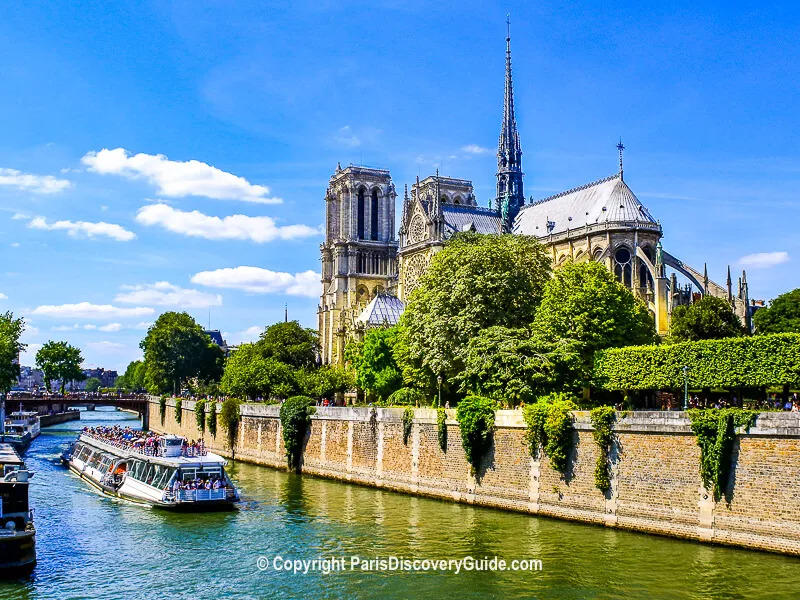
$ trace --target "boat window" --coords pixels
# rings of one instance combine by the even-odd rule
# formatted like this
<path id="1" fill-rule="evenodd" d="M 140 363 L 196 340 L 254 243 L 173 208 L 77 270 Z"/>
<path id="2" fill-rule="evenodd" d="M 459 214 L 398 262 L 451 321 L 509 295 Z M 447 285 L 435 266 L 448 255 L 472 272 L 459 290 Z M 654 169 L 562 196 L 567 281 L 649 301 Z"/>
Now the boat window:
<path id="1" fill-rule="evenodd" d="M 161 489 L 166 489 L 168 482 L 172 479 L 175 469 L 171 467 L 161 466 L 157 466 L 157 471 L 152 484 L 154 488 Z"/>
<path id="2" fill-rule="evenodd" d="M 181 469 L 180 474 L 180 479 L 183 481 L 189 481 L 195 479 L 195 473 L 196 473 L 195 469 Z"/>
<path id="3" fill-rule="evenodd" d="M 132 466 L 129 470 L 130 472 L 130 476 L 137 480 L 143 480 L 142 473 L 145 468 L 147 463 L 137 460 L 134 461 Z"/>
<path id="4" fill-rule="evenodd" d="M 164 441 L 167 446 L 181 446 L 183 442 L 183 438 L 168 438 L 170 439 L 165 439 Z"/>
<path id="5" fill-rule="evenodd" d="M 221 468 L 217 467 L 203 467 L 202 470 L 197 471 L 196 477 L 202 480 L 205 480 L 211 478 L 219 478 L 221 474 Z"/>

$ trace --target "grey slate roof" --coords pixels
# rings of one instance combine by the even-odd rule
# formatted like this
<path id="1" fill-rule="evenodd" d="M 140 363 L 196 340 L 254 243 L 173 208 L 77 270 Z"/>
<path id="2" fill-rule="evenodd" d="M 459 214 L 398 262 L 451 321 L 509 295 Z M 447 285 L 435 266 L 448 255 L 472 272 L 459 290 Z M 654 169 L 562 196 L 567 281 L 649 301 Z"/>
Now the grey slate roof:
<path id="1" fill-rule="evenodd" d="M 357 321 L 368 327 L 393 326 L 397 324 L 404 310 L 405 305 L 400 299 L 395 296 L 384 293 L 378 293 L 357 318 Z"/>
<path id="2" fill-rule="evenodd" d="M 463 232 L 473 230 L 478 233 L 495 234 L 502 232 L 502 225 L 500 216 L 497 210 L 476 206 L 443 204 L 441 208 L 444 219 L 444 233 L 447 238 L 458 232 Z"/>
<path id="3" fill-rule="evenodd" d="M 524 207 L 516 218 L 513 229 L 514 233 L 543 237 L 590 225 L 617 222 L 657 224 L 657 222 L 637 198 L 622 178 L 620 172 L 607 178 L 542 199 Z"/>

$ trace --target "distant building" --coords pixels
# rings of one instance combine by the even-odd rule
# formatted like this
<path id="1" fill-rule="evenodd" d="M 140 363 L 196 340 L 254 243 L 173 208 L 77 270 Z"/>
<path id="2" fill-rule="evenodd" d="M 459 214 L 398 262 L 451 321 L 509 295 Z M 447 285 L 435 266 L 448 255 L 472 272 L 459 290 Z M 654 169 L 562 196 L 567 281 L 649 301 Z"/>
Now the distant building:
<path id="1" fill-rule="evenodd" d="M 233 348 L 228 346 L 221 333 L 219 330 L 204 330 L 205 334 L 211 338 L 211 341 L 221 349 L 226 357 L 228 356 Z"/>
<path id="2" fill-rule="evenodd" d="M 113 387 L 118 376 L 118 372 L 115 370 L 106 370 L 102 368 L 96 368 L 92 369 L 86 369 L 82 371 L 85 377 L 84 381 L 80 382 L 75 382 L 75 389 L 84 389 L 86 381 L 90 378 L 98 378 L 101 382 L 101 387 L 105 388 L 109 388 Z"/>

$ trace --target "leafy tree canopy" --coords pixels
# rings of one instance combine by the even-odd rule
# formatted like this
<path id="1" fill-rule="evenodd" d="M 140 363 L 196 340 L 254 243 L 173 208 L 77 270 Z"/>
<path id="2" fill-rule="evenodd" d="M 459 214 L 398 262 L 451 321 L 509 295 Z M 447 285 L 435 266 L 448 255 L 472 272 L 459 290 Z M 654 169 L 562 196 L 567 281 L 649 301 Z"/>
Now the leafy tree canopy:
<path id="1" fill-rule="evenodd" d="M 146 371 L 144 362 L 140 359 L 129 363 L 123 375 L 119 376 L 115 382 L 115 386 L 119 388 L 126 388 L 135 391 L 140 391 L 145 390 L 145 375 Z"/>
<path id="2" fill-rule="evenodd" d="M 596 262 L 569 263 L 554 272 L 554 276 L 547 284 L 543 299 L 533 323 L 533 335 L 544 343 L 562 340 L 565 347 L 560 353 L 560 357 L 556 384 L 572 388 L 587 387 L 590 383 L 595 352 L 606 348 L 653 343 L 656 339 L 654 321 L 644 305 L 601 264 Z"/>
<path id="3" fill-rule="evenodd" d="M 95 377 L 91 377 L 86 380 L 85 391 L 92 393 L 97 391 L 101 389 L 102 383 L 100 379 Z"/>
<path id="4" fill-rule="evenodd" d="M 188 313 L 164 312 L 149 329 L 145 338 L 139 345 L 144 352 L 145 378 L 147 389 L 154 393 L 170 392 L 179 393 L 183 384 L 191 378 L 196 378 L 207 381 L 218 380 L 221 374 L 224 357 L 220 348 L 214 344 L 202 328 Z"/>
<path id="5" fill-rule="evenodd" d="M 800 288 L 781 295 L 771 301 L 769 307 L 758 310 L 753 317 L 757 334 L 784 333 L 800 333 Z"/>
<path id="6" fill-rule="evenodd" d="M 319 345 L 317 333 L 313 330 L 301 327 L 297 321 L 290 321 L 277 323 L 268 327 L 257 342 L 264 357 L 269 357 L 292 367 L 299 368 L 311 367 L 315 365 Z"/>
<path id="7" fill-rule="evenodd" d="M 533 339 L 528 328 L 512 329 L 496 326 L 482 331 L 468 343 L 464 361 L 464 371 L 455 378 L 460 382 L 460 391 L 488 397 L 500 403 L 515 406 L 521 403 L 529 403 L 544 390 L 553 373 L 555 345 Z"/>
<path id="8" fill-rule="evenodd" d="M 296 393 L 298 387 L 292 367 L 264 354 L 262 347 L 259 343 L 242 344 L 228 359 L 220 385 L 225 394 L 236 397 L 254 399 L 259 397 L 266 398 L 276 396 L 285 398 Z"/>
<path id="9" fill-rule="evenodd" d="M 395 327 L 386 329 L 380 328 L 371 329 L 366 333 L 362 342 L 349 344 L 346 350 L 346 356 L 356 373 L 355 382 L 360 388 L 376 394 L 380 400 L 386 399 L 403 385 L 402 373 L 396 362 L 393 352 L 399 330 Z"/>
<path id="10" fill-rule="evenodd" d="M 533 237 L 513 235 L 456 234 L 433 258 L 417 289 L 412 293 L 401 320 L 400 348 L 395 353 L 400 359 L 402 371 L 407 382 L 413 377 L 416 386 L 434 388 L 437 374 L 449 380 L 462 370 L 468 344 L 481 330 L 495 326 L 518 328 L 528 326 L 532 320 L 551 272 L 551 260 L 545 249 Z"/>
<path id="11" fill-rule="evenodd" d="M 741 323 L 728 302 L 724 299 L 706 295 L 700 300 L 688 306 L 677 306 L 672 312 L 670 324 L 670 336 L 675 341 L 696 341 L 740 336 L 744 333 Z"/>
<path id="12" fill-rule="evenodd" d="M 51 380 L 60 379 L 60 393 L 64 393 L 67 381 L 82 381 L 85 377 L 81 369 L 83 358 L 80 350 L 64 341 L 48 341 L 36 352 L 36 364 L 43 372 L 47 390 L 51 392 Z"/>
<path id="13" fill-rule="evenodd" d="M 20 370 L 18 362 L 19 355 L 27 346 L 19 341 L 25 327 L 23 318 L 14 318 L 10 311 L 0 315 L 0 394 L 7 394 L 16 383 L 19 376 Z"/>
<path id="14" fill-rule="evenodd" d="M 295 377 L 303 394 L 312 398 L 326 398 L 333 400 L 335 394 L 344 392 L 351 389 L 355 386 L 355 379 L 353 370 L 342 367 L 324 365 L 317 369 L 305 369 L 295 372 Z"/>

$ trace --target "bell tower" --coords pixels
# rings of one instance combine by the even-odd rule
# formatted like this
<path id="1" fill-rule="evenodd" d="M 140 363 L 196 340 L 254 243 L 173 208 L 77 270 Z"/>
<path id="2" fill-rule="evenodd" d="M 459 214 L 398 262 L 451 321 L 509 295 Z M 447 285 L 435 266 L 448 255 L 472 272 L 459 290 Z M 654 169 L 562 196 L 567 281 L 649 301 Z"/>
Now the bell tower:
<path id="1" fill-rule="evenodd" d="M 344 346 L 354 331 L 355 319 L 371 300 L 380 292 L 393 292 L 397 281 L 397 257 L 398 243 L 395 237 L 395 188 L 388 170 L 351 165 L 343 169 L 338 165 L 326 191 L 326 229 L 325 242 L 321 245 L 322 279 L 322 290 L 318 312 L 321 357 L 323 364 L 341 364 L 344 360 Z"/>

